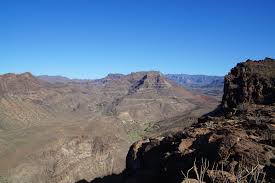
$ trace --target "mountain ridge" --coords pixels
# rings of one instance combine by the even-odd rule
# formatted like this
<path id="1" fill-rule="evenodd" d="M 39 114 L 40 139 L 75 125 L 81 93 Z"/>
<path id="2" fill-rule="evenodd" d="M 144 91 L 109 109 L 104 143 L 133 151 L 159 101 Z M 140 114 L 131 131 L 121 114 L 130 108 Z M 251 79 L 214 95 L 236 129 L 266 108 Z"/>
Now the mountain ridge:
<path id="1" fill-rule="evenodd" d="M 173 81 L 175 81 L 183 86 L 188 87 L 186 86 L 193 87 L 203 87 L 211 84 L 211 82 L 218 81 L 222 81 L 223 83 L 223 77 L 225 76 L 206 75 L 200 74 L 161 74 L 163 75 L 167 78 Z M 47 81 L 51 83 L 59 82 L 63 82 L 80 81 L 88 81 L 104 79 L 111 78 L 117 78 L 122 77 L 128 75 L 141 73 L 152 72 L 159 72 L 160 74 L 160 71 L 137 71 L 139 72 L 134 72 L 127 74 L 115 73 L 111 73 L 106 76 L 102 78 L 96 79 L 80 79 L 76 78 L 72 79 L 61 75 L 37 75 L 38 78 L 42 80 Z"/>
<path id="2" fill-rule="evenodd" d="M 201 93 L 208 96 L 214 97 L 219 100 L 223 99 L 222 98 L 223 90 L 223 76 L 198 75 L 180 74 L 162 74 L 162 77 L 163 76 L 171 81 L 193 92 Z M 161 73 L 158 71 L 141 71 L 137 72 L 133 72 L 129 74 L 111 73 L 104 77 L 100 79 L 71 79 L 61 76 L 36 76 L 40 79 L 53 84 L 56 83 L 61 83 L 80 82 L 78 83 L 87 82 L 92 82 L 97 81 L 99 82 L 103 80 L 108 81 L 106 80 L 120 79 L 128 75 L 148 72 L 152 72 Z"/>
<path id="3" fill-rule="evenodd" d="M 191 92 L 166 78 L 160 72 L 137 72 L 127 75 L 117 75 L 111 74 L 103 79 L 67 82 L 46 82 L 28 73 L 16 75 L 7 75 L 12 79 L 2 80 L 4 93 L 0 97 L 0 176 L 9 169 L 15 172 L 9 176 L 10 182 L 72 182 L 77 181 L 79 176 L 90 179 L 111 173 L 118 173 L 125 168 L 125 158 L 130 144 L 146 135 L 156 132 L 165 133 L 183 126 L 189 126 L 196 122 L 196 116 L 203 114 L 216 107 L 219 103 L 216 99 L 196 93 Z M 168 120 L 183 114 L 180 120 Z M 181 123 L 188 116 L 190 121 Z M 85 172 L 83 166 L 90 167 Z M 113 164 L 112 168 L 108 168 L 108 164 Z M 170 123 L 173 129 L 168 128 Z M 16 147 L 16 152 L 12 149 Z"/>

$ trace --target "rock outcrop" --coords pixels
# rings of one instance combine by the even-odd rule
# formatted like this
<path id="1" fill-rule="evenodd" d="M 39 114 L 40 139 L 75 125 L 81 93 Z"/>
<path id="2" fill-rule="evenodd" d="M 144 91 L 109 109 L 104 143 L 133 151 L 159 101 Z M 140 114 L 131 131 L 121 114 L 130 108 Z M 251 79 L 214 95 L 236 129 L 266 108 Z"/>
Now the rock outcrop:
<path id="1" fill-rule="evenodd" d="M 225 78 L 224 85 L 224 91 L 223 100 L 222 104 L 225 109 L 232 110 L 232 109 L 243 110 L 250 104 L 271 104 L 275 102 L 275 60 L 268 58 L 263 59 L 265 60 L 258 61 L 254 61 L 248 60 L 244 63 L 240 63 L 234 68 L 231 71 Z"/>
<path id="2" fill-rule="evenodd" d="M 275 61 L 267 58 L 265 60 L 259 61 L 249 61 L 239 64 L 225 77 L 224 94 L 222 104 L 225 114 L 221 116 L 209 116 L 200 122 L 175 134 L 164 137 L 146 139 L 135 143 L 131 146 L 127 156 L 125 175 L 125 182 L 129 183 L 148 182 L 153 183 L 168 182 L 172 183 L 183 182 L 256 182 L 262 181 L 269 182 L 275 182 L 275 146 L 274 142 L 275 134 L 275 70 Z M 227 115 L 229 111 L 232 115 Z M 236 111 L 242 111 L 237 114 Z"/>

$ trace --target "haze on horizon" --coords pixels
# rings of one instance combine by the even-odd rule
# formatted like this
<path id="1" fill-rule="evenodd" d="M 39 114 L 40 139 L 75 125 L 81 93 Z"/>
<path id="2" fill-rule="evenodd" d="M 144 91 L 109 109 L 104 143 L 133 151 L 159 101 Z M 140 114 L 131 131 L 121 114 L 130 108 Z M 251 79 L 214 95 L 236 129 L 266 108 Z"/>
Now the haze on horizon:
<path id="1" fill-rule="evenodd" d="M 136 71 L 151 70 L 157 70 L 166 73 L 204 74 L 211 75 L 224 75 L 238 62 L 248 59 L 262 59 L 266 57 L 275 57 L 274 46 L 275 38 L 274 34 L 275 2 L 271 0 L 217 1 L 219 0 L 201 1 L 197 0 L 193 1 L 154 1 L 98 0 L 91 1 L 85 0 L 78 1 L 66 0 L 42 0 L 38 1 L 2 0 L 0 4 L 0 21 L 1 25 L 0 34 L 0 60 L 1 64 L 0 74 L 11 72 L 20 73 L 28 71 L 36 75 L 60 75 L 72 78 L 87 78 L 91 79 L 104 77 L 109 73 L 120 73 L 125 74 Z"/>

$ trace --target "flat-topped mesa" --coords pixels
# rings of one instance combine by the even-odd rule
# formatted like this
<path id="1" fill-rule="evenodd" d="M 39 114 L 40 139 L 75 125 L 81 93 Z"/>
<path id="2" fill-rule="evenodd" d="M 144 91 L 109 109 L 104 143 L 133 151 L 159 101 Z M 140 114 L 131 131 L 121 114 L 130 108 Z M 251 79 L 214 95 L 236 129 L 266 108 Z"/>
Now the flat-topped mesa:
<path id="1" fill-rule="evenodd" d="M 250 104 L 261 104 L 266 105 L 271 104 L 275 102 L 275 60 L 270 58 L 265 58 L 264 60 L 256 61 L 248 60 L 245 62 L 237 64 L 237 66 L 233 68 L 229 74 L 225 76 L 224 83 L 224 93 L 222 103 L 223 108 L 227 111 L 238 110 L 244 110 Z"/>
<path id="2" fill-rule="evenodd" d="M 124 74 L 116 73 L 110 73 L 112 74 L 108 74 L 105 78 L 106 79 L 112 80 L 117 79 L 121 79 L 121 78 L 126 76 Z"/>
<path id="3" fill-rule="evenodd" d="M 160 72 L 156 71 L 150 71 L 148 72 L 143 72 L 131 73 L 129 76 L 129 80 L 134 83 L 133 84 L 131 90 L 147 89 L 154 88 L 154 89 L 169 88 L 173 84 L 166 80 L 166 78 Z"/>

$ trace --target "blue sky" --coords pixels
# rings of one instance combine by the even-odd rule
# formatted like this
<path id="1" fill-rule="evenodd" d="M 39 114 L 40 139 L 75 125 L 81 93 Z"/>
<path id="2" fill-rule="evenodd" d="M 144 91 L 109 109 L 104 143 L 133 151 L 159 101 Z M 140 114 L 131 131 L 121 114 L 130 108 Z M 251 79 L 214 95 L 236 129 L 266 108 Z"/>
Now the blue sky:
<path id="1" fill-rule="evenodd" d="M 111 73 L 128 73 L 133 71 L 152 70 L 158 70 L 164 73 L 176 73 L 222 75 L 226 74 L 236 63 L 248 59 L 262 59 L 266 57 L 275 57 L 275 1 L 271 0 L 131 0 L 0 0 L 0 73 L 14 72 L 18 73 L 29 71 L 35 74 L 62 75 L 73 78 L 99 78 Z"/>

